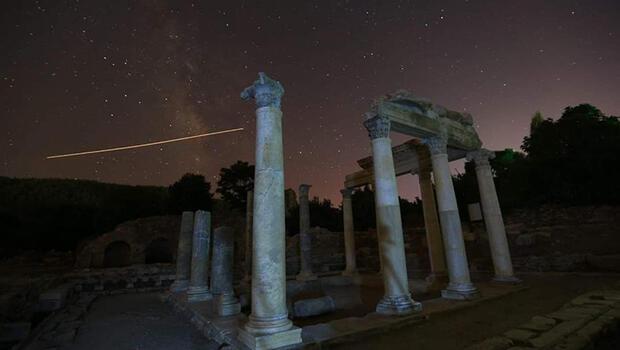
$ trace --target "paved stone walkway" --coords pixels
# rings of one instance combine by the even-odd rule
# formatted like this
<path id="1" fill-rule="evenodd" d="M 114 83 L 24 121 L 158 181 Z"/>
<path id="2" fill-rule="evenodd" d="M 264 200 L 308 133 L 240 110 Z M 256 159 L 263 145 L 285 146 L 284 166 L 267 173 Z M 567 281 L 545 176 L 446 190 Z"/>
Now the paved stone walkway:
<path id="1" fill-rule="evenodd" d="M 419 350 L 432 349 L 462 349 L 495 335 L 501 334 L 530 320 L 533 316 L 553 312 L 572 299 L 591 290 L 613 288 L 620 280 L 620 275 L 545 274 L 524 276 L 524 283 L 529 289 L 467 308 L 456 311 L 431 315 L 427 321 L 382 334 L 360 339 L 358 341 L 332 347 L 339 350 L 390 349 L 415 349 Z"/>
<path id="2" fill-rule="evenodd" d="M 176 314 L 171 307 L 163 302 L 157 292 L 147 294 L 128 294 L 112 296 L 102 296 L 93 303 L 84 323 L 79 329 L 74 344 L 63 348 L 63 350 L 107 350 L 111 349 L 120 350 L 136 350 L 140 349 L 157 350 L 181 349 L 188 350 L 209 350 L 218 348 L 217 344 L 206 339 L 185 319 L 180 314 Z"/>

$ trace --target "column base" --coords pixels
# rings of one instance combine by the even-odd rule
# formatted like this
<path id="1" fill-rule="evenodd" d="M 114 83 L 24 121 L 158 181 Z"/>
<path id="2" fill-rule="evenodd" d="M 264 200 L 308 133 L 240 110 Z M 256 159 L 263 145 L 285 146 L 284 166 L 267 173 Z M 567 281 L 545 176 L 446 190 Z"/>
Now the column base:
<path id="1" fill-rule="evenodd" d="M 492 282 L 500 284 L 518 284 L 522 283 L 522 280 L 514 276 L 495 276 L 492 280 Z"/>
<path id="2" fill-rule="evenodd" d="M 170 291 L 176 293 L 186 291 L 189 287 L 189 280 L 175 280 L 175 281 L 170 287 Z"/>
<path id="3" fill-rule="evenodd" d="M 447 288 L 441 291 L 441 295 L 443 299 L 460 300 L 470 300 L 478 298 L 480 294 L 478 290 L 474 285 L 470 283 L 455 285 L 449 284 Z"/>
<path id="4" fill-rule="evenodd" d="M 413 301 L 410 295 L 403 295 L 399 296 L 385 296 L 381 299 L 377 305 L 376 310 L 377 313 L 385 315 L 405 315 L 421 311 L 422 309 L 422 304 L 418 302 Z"/>
<path id="5" fill-rule="evenodd" d="M 252 350 L 273 349 L 289 346 L 302 343 L 301 332 L 301 328 L 293 326 L 287 330 L 286 330 L 275 333 L 263 334 L 258 334 L 252 333 L 243 328 L 239 328 L 238 339 L 245 345 Z"/>
<path id="6" fill-rule="evenodd" d="M 312 273 L 313 272 L 306 271 L 302 271 L 296 276 L 296 280 L 302 282 L 317 280 L 317 276 Z"/>
<path id="7" fill-rule="evenodd" d="M 232 295 L 220 295 L 217 300 L 217 312 L 219 316 L 230 316 L 234 315 L 239 314 L 241 310 L 241 306 L 239 300 Z"/>
<path id="8" fill-rule="evenodd" d="M 213 297 L 209 290 L 206 286 L 198 287 L 196 287 L 190 286 L 187 291 L 187 301 L 190 302 L 198 302 L 202 301 L 211 300 Z"/>

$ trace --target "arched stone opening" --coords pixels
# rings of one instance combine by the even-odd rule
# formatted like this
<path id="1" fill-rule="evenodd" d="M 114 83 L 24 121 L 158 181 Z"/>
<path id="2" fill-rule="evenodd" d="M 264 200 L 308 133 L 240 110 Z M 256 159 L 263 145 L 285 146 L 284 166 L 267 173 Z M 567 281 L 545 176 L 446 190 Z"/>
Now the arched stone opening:
<path id="1" fill-rule="evenodd" d="M 103 266 L 106 267 L 121 267 L 130 265 L 131 260 L 130 258 L 131 252 L 131 248 L 129 244 L 123 241 L 116 241 L 111 243 L 105 248 Z"/>
<path id="2" fill-rule="evenodd" d="M 164 238 L 159 238 L 152 241 L 147 247 L 145 253 L 145 264 L 162 263 L 172 263 L 173 259 L 171 245 L 169 240 Z"/>

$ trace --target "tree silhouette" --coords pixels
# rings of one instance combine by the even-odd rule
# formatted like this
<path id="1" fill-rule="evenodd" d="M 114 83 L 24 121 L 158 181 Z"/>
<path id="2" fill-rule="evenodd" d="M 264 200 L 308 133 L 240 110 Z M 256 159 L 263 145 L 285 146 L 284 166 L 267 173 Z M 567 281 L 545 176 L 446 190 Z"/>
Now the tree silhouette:
<path id="1" fill-rule="evenodd" d="M 253 190 L 254 182 L 254 177 L 255 167 L 247 162 L 238 161 L 227 168 L 221 168 L 220 173 L 220 178 L 217 184 L 218 186 L 216 192 L 220 194 L 223 200 L 229 203 L 234 208 L 244 210 L 246 206 L 247 192 Z"/>
<path id="2" fill-rule="evenodd" d="M 210 183 L 206 181 L 204 176 L 202 175 L 187 173 L 179 180 L 169 187 L 169 210 L 174 213 L 180 213 L 183 211 L 210 210 L 212 206 L 212 196 L 210 192 L 211 187 Z"/>

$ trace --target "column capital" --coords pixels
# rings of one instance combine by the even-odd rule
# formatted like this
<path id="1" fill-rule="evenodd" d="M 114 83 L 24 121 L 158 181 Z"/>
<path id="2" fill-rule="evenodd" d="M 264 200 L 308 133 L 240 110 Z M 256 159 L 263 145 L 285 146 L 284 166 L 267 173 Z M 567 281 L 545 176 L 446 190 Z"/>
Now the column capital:
<path id="1" fill-rule="evenodd" d="M 370 138 L 372 140 L 379 138 L 385 138 L 389 137 L 390 129 L 390 121 L 388 117 L 369 112 L 364 115 L 366 119 L 363 123 L 367 130 Z"/>
<path id="2" fill-rule="evenodd" d="M 431 155 L 446 154 L 447 154 L 447 141 L 445 138 L 438 136 L 434 136 L 427 138 L 422 141 L 428 148 Z"/>
<path id="3" fill-rule="evenodd" d="M 300 197 L 305 196 L 306 198 L 309 194 L 310 187 L 312 187 L 311 185 L 305 184 L 300 184 L 299 187 L 299 195 Z"/>
<path id="4" fill-rule="evenodd" d="M 485 149 L 478 149 L 480 150 L 472 151 L 467 153 L 467 160 L 470 161 L 474 161 L 476 166 L 488 166 L 489 164 L 489 160 L 495 158 L 495 152 Z"/>
<path id="5" fill-rule="evenodd" d="M 353 191 L 353 189 L 349 188 L 344 188 L 346 189 L 341 189 L 340 191 L 344 199 L 345 198 L 351 198 Z"/>
<path id="6" fill-rule="evenodd" d="M 243 100 L 255 99 L 258 108 L 268 106 L 278 108 L 280 108 L 281 97 L 283 96 L 284 90 L 281 84 L 277 81 L 270 78 L 263 72 L 258 72 L 259 78 L 251 85 L 243 90 L 240 95 Z"/>

